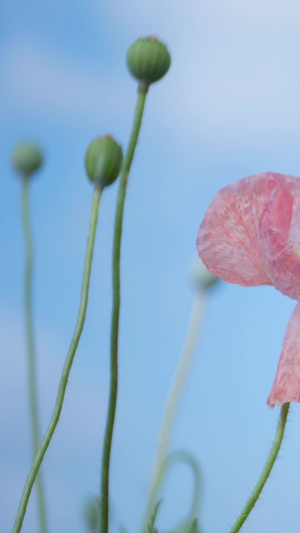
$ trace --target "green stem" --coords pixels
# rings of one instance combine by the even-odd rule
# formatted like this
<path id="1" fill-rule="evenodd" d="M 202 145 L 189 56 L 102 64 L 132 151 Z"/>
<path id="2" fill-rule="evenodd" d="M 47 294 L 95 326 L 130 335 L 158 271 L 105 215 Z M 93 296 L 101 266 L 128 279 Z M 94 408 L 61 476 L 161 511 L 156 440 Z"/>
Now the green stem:
<path id="1" fill-rule="evenodd" d="M 194 489 L 192 503 L 187 518 L 183 520 L 181 524 L 176 527 L 176 531 L 189 528 L 197 516 L 199 508 L 201 492 L 201 474 L 198 463 L 192 455 L 189 452 L 180 450 L 172 452 L 163 459 L 161 463 L 153 486 L 151 495 L 148 501 L 147 510 L 145 514 L 146 521 L 145 519 L 142 529 L 142 533 L 146 533 L 150 516 L 157 501 L 160 489 L 163 482 L 170 467 L 177 463 L 182 462 L 186 463 L 190 467 L 194 477 Z"/>
<path id="2" fill-rule="evenodd" d="M 204 296 L 202 291 L 198 290 L 196 294 L 192 309 L 188 331 L 183 351 L 178 364 L 167 402 L 160 435 L 157 453 L 154 465 L 154 480 L 166 453 L 171 437 L 172 429 L 174 425 L 175 418 L 180 400 L 189 371 L 191 367 L 199 332 L 199 326 L 204 310 Z"/>
<path id="3" fill-rule="evenodd" d="M 140 85 L 138 91 L 138 97 L 135 112 L 135 116 L 128 148 L 124 162 L 119 187 L 115 217 L 112 267 L 113 271 L 113 303 L 111 323 L 111 341 L 110 364 L 110 390 L 106 426 L 103 447 L 101 481 L 101 486 L 100 529 L 101 533 L 108 533 L 109 523 L 109 481 L 111 449 L 117 400 L 118 384 L 118 345 L 120 302 L 120 263 L 122 231 L 124 207 L 128 178 L 138 139 L 148 87 L 144 85 Z"/>
<path id="4" fill-rule="evenodd" d="M 34 460 L 39 448 L 39 442 L 40 428 L 38 412 L 37 387 L 36 366 L 36 360 L 33 323 L 32 296 L 33 262 L 34 258 L 33 251 L 33 244 L 30 220 L 29 197 L 29 187 L 30 175 L 24 175 L 22 185 L 22 210 L 23 226 L 26 255 L 25 278 L 25 297 L 24 304 L 27 347 L 28 377 L 31 423 L 32 445 L 32 455 Z M 45 533 L 47 532 L 46 512 L 44 490 L 41 471 L 37 477 L 37 490 L 40 532 Z"/>
<path id="5" fill-rule="evenodd" d="M 156 498 L 158 489 L 160 485 L 160 481 L 162 468 L 167 453 L 167 449 L 170 441 L 175 419 L 183 389 L 192 363 L 199 332 L 199 327 L 204 311 L 204 295 L 202 290 L 197 290 L 192 309 L 188 331 L 183 351 L 178 364 L 168 398 L 158 443 L 157 451 L 154 463 L 150 492 L 149 503 L 145 512 L 142 524 L 142 531 L 145 530 L 152 507 L 152 503 Z"/>
<path id="6" fill-rule="evenodd" d="M 237 533 L 241 528 L 254 507 L 260 495 L 269 476 L 277 457 L 283 438 L 288 414 L 290 403 L 286 403 L 282 405 L 275 438 L 270 452 L 260 477 L 254 489 L 241 513 L 233 526 L 230 530 L 230 533 Z"/>
<path id="7" fill-rule="evenodd" d="M 48 427 L 43 440 L 36 455 L 30 472 L 25 485 L 12 533 L 19 533 L 21 529 L 31 491 L 36 477 L 43 459 L 51 440 L 60 417 L 69 376 L 73 361 L 83 328 L 87 309 L 89 288 L 92 261 L 97 223 L 98 215 L 98 211 L 101 195 L 101 189 L 96 187 L 94 193 L 90 219 L 89 233 L 84 268 L 81 292 L 81 297 L 77 321 L 74 333 L 65 362 L 60 382 L 56 401 L 53 413 Z"/>

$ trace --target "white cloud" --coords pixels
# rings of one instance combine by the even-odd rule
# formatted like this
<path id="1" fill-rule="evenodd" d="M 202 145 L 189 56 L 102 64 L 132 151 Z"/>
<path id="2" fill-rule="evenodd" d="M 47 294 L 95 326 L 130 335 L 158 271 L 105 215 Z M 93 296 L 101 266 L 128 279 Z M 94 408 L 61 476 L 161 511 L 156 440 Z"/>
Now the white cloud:
<path id="1" fill-rule="evenodd" d="M 193 23 L 201 27 L 204 21 L 208 21 L 226 26 L 238 26 L 243 29 L 262 30 L 267 34 L 289 34 L 293 30 L 298 30 L 300 11 L 300 3 L 296 0 L 254 0 L 250 3 L 245 0 L 191 0 L 187 3 L 183 1 L 165 0 L 153 0 L 149 2 L 145 0 L 112 0 L 109 4 L 114 19 L 119 21 L 123 28 L 126 21 L 126 27 L 133 28 L 139 22 L 141 29 L 151 26 L 157 28 L 162 27 L 177 29 L 178 38 L 182 37 L 186 32 L 191 32 Z M 94 2 L 95 11 L 98 3 Z"/>
<path id="2" fill-rule="evenodd" d="M 140 35 L 157 34 L 169 44 L 173 59 L 170 72 L 160 87 L 157 105 L 162 102 L 165 123 L 170 125 L 170 133 L 180 130 L 183 135 L 190 134 L 210 142 L 230 143 L 272 141 L 281 136 L 281 142 L 290 142 L 292 136 L 299 132 L 298 93 L 299 75 L 295 66 L 299 44 L 292 35 L 292 30 L 298 30 L 300 11 L 300 3 L 295 1 L 271 0 L 256 0 L 250 3 L 243 0 L 191 0 L 188 4 L 182 0 L 154 0 L 150 2 L 138 0 L 111 0 L 110 5 L 112 22 L 118 25 L 118 30 L 128 36 L 129 41 Z M 162 114 L 157 112 L 156 118 Z"/>
<path id="3" fill-rule="evenodd" d="M 238 25 L 234 30 L 226 25 L 226 20 L 232 20 L 232 12 L 237 17 L 244 17 L 248 11 L 261 22 L 261 8 L 257 1 L 251 8 L 232 0 L 225 3 L 213 2 L 221 22 L 216 24 L 215 13 L 207 4 L 193 0 L 187 11 L 184 1 L 179 1 L 173 5 L 170 0 L 150 3 L 131 0 L 125 8 L 124 3 L 114 0 L 114 24 L 120 23 L 120 31 L 136 35 L 148 33 L 153 23 L 153 32 L 163 36 L 170 44 L 173 60 L 170 72 L 158 89 L 151 91 L 152 111 L 148 118 L 148 131 L 156 132 L 164 129 L 169 135 L 193 136 L 196 141 L 217 142 L 228 144 L 273 142 L 280 137 L 280 141 L 289 143 L 299 132 L 298 92 L 299 76 L 295 67 L 294 48 L 289 40 L 283 42 L 267 37 L 271 24 L 262 29 L 258 35 L 248 28 L 245 34 Z M 130 117 L 135 97 L 134 90 L 126 75 L 115 68 L 102 71 L 98 65 L 65 56 L 46 46 L 33 36 L 19 36 L 7 42 L 3 87 L 11 113 L 26 112 L 41 119 L 62 120 L 67 124 L 79 123 L 83 125 L 99 124 L 99 118 L 104 119 L 108 126 L 128 122 L 128 108 Z M 293 17 L 300 8 L 300 4 L 290 3 L 285 16 Z M 281 20 L 282 3 L 277 1 L 272 16 Z M 268 3 L 263 1 L 263 7 L 267 13 Z M 283 20 L 282 29 L 286 26 Z"/>
<path id="4" fill-rule="evenodd" d="M 192 78 L 192 73 L 186 69 L 186 76 L 178 75 L 176 92 L 170 92 L 169 98 L 165 101 L 172 126 L 177 120 L 178 127 L 185 130 L 197 139 L 202 138 L 209 142 L 216 142 L 233 144 L 262 142 L 266 143 L 278 140 L 289 143 L 291 138 L 299 129 L 299 113 L 295 111 L 296 88 L 282 71 L 263 66 L 258 68 L 251 67 L 242 69 L 237 72 L 225 73 L 221 71 L 203 72 L 199 75 Z M 193 83 L 187 83 L 188 79 L 193 79 Z"/>
<path id="5" fill-rule="evenodd" d="M 220 19 L 237 22 L 252 29 L 257 28 L 263 28 L 266 33 L 280 32 L 281 33 L 290 33 L 291 29 L 295 29 L 299 26 L 297 19 L 300 14 L 300 3 L 296 0 L 254 0 L 250 3 L 245 0 L 215 0 L 213 3 L 206 0 L 206 6 L 209 11 L 219 17 Z"/>
<path id="6" fill-rule="evenodd" d="M 45 45 L 37 39 L 22 36 L 10 40 L 5 44 L 4 55 L 3 82 L 2 91 L 11 108 L 19 112 L 29 111 L 32 116 L 60 118 L 70 121 L 80 121 L 87 124 L 93 121 L 99 122 L 99 117 L 110 116 L 122 118 L 126 104 L 126 91 L 123 86 L 123 81 L 113 73 L 101 73 L 101 69 L 89 67 L 72 57 L 65 57 L 56 51 L 49 51 Z M 124 95 L 121 102 L 119 97 L 121 92 Z"/>

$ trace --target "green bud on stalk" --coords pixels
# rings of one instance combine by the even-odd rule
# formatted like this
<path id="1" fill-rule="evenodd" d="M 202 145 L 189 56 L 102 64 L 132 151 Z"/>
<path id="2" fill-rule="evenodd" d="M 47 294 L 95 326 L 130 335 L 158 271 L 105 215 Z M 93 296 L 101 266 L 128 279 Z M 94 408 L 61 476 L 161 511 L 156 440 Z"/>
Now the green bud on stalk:
<path id="1" fill-rule="evenodd" d="M 121 147 L 111 136 L 107 135 L 105 136 L 95 138 L 88 146 L 85 157 L 85 166 L 88 177 L 92 183 L 102 188 L 111 185 L 117 178 L 120 172 L 122 164 L 123 154 Z"/>
<path id="2" fill-rule="evenodd" d="M 200 258 L 196 257 L 192 264 L 191 273 L 192 283 L 197 289 L 206 290 L 216 284 L 220 279 L 208 270 Z"/>
<path id="3" fill-rule="evenodd" d="M 145 38 L 140 38 L 131 45 L 127 53 L 126 59 L 128 68 L 133 77 L 134 77 L 139 81 L 146 84 L 147 86 L 161 79 L 167 72 L 170 66 L 171 62 L 170 54 L 166 46 L 155 37 L 151 36 Z"/>
<path id="4" fill-rule="evenodd" d="M 28 176 L 37 171 L 41 166 L 43 162 L 43 156 L 41 151 L 39 147 L 35 144 L 27 142 L 23 142 L 16 146 L 12 153 L 11 160 L 14 167 L 17 171 L 23 175 L 27 175 Z"/>

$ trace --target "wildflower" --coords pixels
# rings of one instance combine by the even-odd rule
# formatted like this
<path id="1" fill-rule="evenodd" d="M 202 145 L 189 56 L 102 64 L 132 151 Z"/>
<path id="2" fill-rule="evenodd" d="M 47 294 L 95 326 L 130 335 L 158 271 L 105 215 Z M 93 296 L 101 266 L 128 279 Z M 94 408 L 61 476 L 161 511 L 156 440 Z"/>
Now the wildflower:
<path id="1" fill-rule="evenodd" d="M 300 223 L 300 179 L 271 172 L 251 176 L 236 182 L 219 191 L 208 208 L 198 233 L 197 246 L 200 257 L 211 272 L 226 281 L 246 286 L 271 285 L 284 294 L 298 301 L 289 322 L 285 335 L 276 375 L 267 403 L 272 408 L 276 405 L 281 405 L 287 402 L 300 402 Z"/>

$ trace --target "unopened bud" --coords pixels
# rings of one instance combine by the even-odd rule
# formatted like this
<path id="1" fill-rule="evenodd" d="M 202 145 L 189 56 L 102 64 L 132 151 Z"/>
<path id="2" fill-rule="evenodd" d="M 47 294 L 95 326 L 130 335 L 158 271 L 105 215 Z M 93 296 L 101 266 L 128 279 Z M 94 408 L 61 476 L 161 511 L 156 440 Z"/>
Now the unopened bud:
<path id="1" fill-rule="evenodd" d="M 35 144 L 24 142 L 16 146 L 12 153 L 11 160 L 13 165 L 15 169 L 23 175 L 30 175 L 38 170 L 41 166 L 43 162 L 43 156 L 41 151 L 39 147 Z"/>
<path id="2" fill-rule="evenodd" d="M 161 79 L 167 72 L 171 63 L 171 58 L 167 47 L 155 37 L 150 36 L 146 38 L 140 38 L 131 45 L 127 53 L 126 59 L 128 68 L 133 77 L 134 77 L 139 81 L 148 85 Z"/>
<path id="3" fill-rule="evenodd" d="M 191 272 L 191 276 L 193 284 L 197 289 L 206 290 L 217 283 L 220 279 L 208 270 L 205 265 L 199 257 L 196 257 L 192 263 Z"/>
<path id="4" fill-rule="evenodd" d="M 121 147 L 111 136 L 107 135 L 103 137 L 96 137 L 89 145 L 85 157 L 85 166 L 87 174 L 91 182 L 103 188 L 113 183 L 117 178 L 120 172 L 122 163 L 123 155 Z"/>

